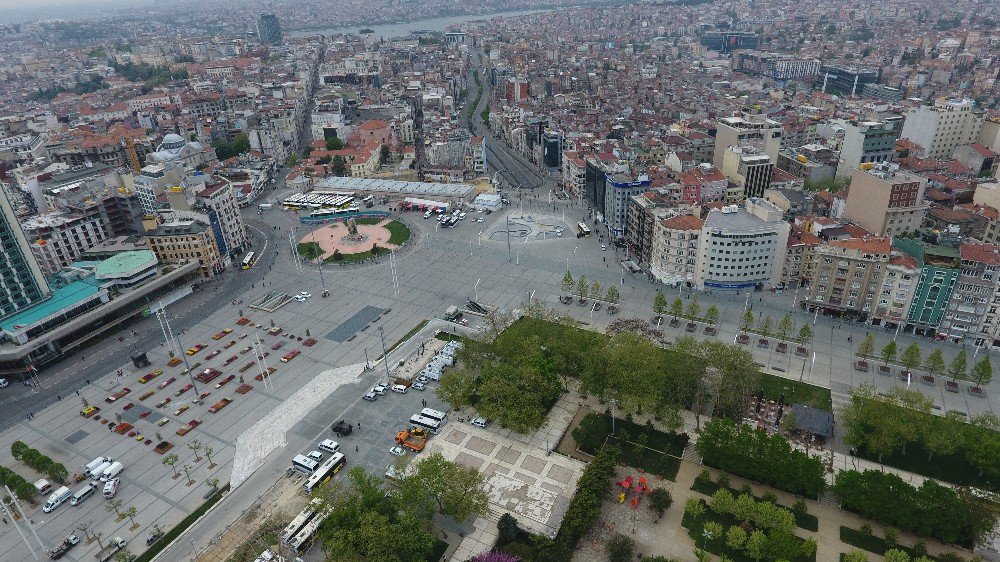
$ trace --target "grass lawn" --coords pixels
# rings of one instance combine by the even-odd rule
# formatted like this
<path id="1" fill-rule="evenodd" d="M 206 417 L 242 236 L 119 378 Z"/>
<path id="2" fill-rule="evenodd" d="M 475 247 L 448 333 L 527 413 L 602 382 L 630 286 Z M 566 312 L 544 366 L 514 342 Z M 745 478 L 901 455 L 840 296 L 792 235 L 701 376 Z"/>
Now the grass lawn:
<path id="1" fill-rule="evenodd" d="M 700 517 L 694 518 L 685 513 L 682 520 L 682 526 L 687 529 L 689 537 L 694 541 L 696 545 L 717 556 L 725 555 L 734 562 L 755 562 L 742 550 L 736 550 L 729 548 L 726 544 L 725 532 L 731 527 L 740 523 L 733 516 L 726 514 L 717 514 L 705 505 L 705 511 Z M 715 522 L 721 524 L 724 530 L 722 537 L 716 537 L 707 542 L 703 536 L 704 525 L 709 522 Z M 793 558 L 791 562 L 815 562 L 817 556 L 813 555 L 809 556 L 800 555 Z"/>
<path id="2" fill-rule="evenodd" d="M 573 437 L 580 449 L 589 454 L 595 454 L 610 436 L 621 448 L 620 460 L 629 466 L 642 469 L 646 471 L 671 480 L 675 478 L 680 466 L 680 457 L 688 440 L 688 435 L 662 432 L 648 426 L 639 425 L 629 421 L 591 413 L 582 420 L 578 428 L 573 431 Z"/>
<path id="3" fill-rule="evenodd" d="M 411 235 L 410 229 L 404 224 L 398 221 L 391 221 L 384 226 L 390 233 L 389 243 L 398 246 L 408 241 Z"/>
<path id="4" fill-rule="evenodd" d="M 783 394 L 785 398 L 785 402 L 789 404 L 796 403 L 812 406 L 827 411 L 832 411 L 832 398 L 830 389 L 817 386 L 778 376 L 762 373 L 760 384 L 766 399 L 778 401 Z"/>
<path id="5" fill-rule="evenodd" d="M 812 531 L 818 531 L 818 518 L 814 515 L 807 513 L 797 513 L 788 506 L 777 504 L 792 511 L 795 521 L 796 526 L 805 530 Z M 722 487 L 717 482 L 711 481 L 704 482 L 700 479 L 696 479 L 690 489 L 710 497 Z M 742 492 L 728 485 L 728 490 L 732 493 L 734 497 L 738 497 Z M 764 501 L 760 497 L 750 494 L 756 501 Z"/>
<path id="6" fill-rule="evenodd" d="M 844 526 L 840 526 L 840 540 L 844 543 L 875 554 L 882 555 L 888 550 L 895 548 L 907 552 L 914 559 L 918 557 L 916 553 L 910 548 L 900 545 L 891 547 L 887 545 L 883 538 L 866 534 L 859 530 Z M 932 560 L 938 560 L 929 555 L 926 555 Z"/>
<path id="7" fill-rule="evenodd" d="M 409 331 L 389 348 L 386 353 L 390 353 L 410 338 L 428 324 L 429 320 L 425 319 L 420 322 L 413 328 Z M 376 360 L 380 360 L 383 356 L 379 356 Z"/>
<path id="8" fill-rule="evenodd" d="M 306 242 L 297 244 L 297 252 L 306 259 L 311 260 L 319 257 L 324 253 L 319 244 L 315 242 Z"/>

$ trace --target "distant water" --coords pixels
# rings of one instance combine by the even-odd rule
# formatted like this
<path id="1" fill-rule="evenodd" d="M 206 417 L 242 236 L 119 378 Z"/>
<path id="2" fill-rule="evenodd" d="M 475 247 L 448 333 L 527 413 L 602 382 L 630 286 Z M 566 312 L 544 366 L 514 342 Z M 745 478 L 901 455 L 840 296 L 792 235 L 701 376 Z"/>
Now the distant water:
<path id="1" fill-rule="evenodd" d="M 379 25 L 361 25 L 343 28 L 294 31 L 287 31 L 286 35 L 299 37 L 313 35 L 331 35 L 351 33 L 358 34 L 361 28 L 373 29 L 375 37 L 390 38 L 410 36 L 412 31 L 420 30 L 441 31 L 452 25 L 472 21 L 489 19 L 496 17 L 518 16 L 545 12 L 550 10 L 527 10 L 523 11 L 500 12 L 491 14 L 480 14 L 444 17 L 427 19 L 409 22 Z"/>

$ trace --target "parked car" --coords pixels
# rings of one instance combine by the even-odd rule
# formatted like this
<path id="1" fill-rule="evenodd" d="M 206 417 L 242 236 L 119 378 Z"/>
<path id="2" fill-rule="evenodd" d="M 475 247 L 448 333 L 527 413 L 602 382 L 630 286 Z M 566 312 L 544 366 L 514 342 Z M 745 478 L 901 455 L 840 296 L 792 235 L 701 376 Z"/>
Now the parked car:
<path id="1" fill-rule="evenodd" d="M 426 384 L 422 382 L 416 382 L 412 384 L 410 388 L 411 388 L 418 391 L 424 391 L 426 388 Z"/>
<path id="2" fill-rule="evenodd" d="M 377 395 L 373 392 L 369 391 L 362 396 L 362 399 L 371 402 L 375 402 L 377 399 Z"/>

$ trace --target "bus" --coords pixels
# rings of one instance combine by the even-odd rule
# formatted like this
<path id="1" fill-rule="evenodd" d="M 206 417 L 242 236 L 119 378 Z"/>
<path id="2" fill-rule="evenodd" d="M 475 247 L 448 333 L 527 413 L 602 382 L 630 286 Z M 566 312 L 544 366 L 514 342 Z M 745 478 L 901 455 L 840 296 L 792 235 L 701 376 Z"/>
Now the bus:
<path id="1" fill-rule="evenodd" d="M 417 427 L 423 428 L 427 430 L 432 434 L 437 434 L 442 424 L 436 420 L 417 414 L 410 417 L 410 423 Z"/>
<path id="2" fill-rule="evenodd" d="M 307 480 L 303 485 L 303 489 L 307 494 L 311 494 L 314 490 L 328 481 L 341 470 L 346 463 L 346 456 L 342 453 L 334 453 L 334 454 L 318 468 Z"/>
<path id="3" fill-rule="evenodd" d="M 421 416 L 432 419 L 436 421 L 440 424 L 444 424 L 448 415 L 444 412 L 429 408 L 423 408 L 420 413 Z"/>
<path id="4" fill-rule="evenodd" d="M 315 539 L 318 528 L 329 514 L 329 510 L 325 510 L 317 514 L 309 521 L 303 527 L 286 545 L 296 553 L 301 553 L 310 547 Z"/>
<path id="5" fill-rule="evenodd" d="M 374 206 L 374 196 L 370 194 L 369 194 L 362 199 L 362 201 L 365 206 L 365 207 L 370 208 Z"/>
<path id="6" fill-rule="evenodd" d="M 320 464 L 314 460 L 302 455 L 296 455 L 292 461 L 292 468 L 307 475 L 313 474 Z"/>
<path id="7" fill-rule="evenodd" d="M 255 253 L 251 250 L 245 257 L 242 262 L 242 269 L 247 270 L 254 265 L 255 261 Z"/>
<path id="8" fill-rule="evenodd" d="M 301 512 L 286 526 L 281 535 L 280 539 L 282 544 L 289 545 L 312 518 L 315 514 L 317 509 L 321 506 L 322 502 L 319 498 L 315 498 L 303 508 Z"/>
<path id="9" fill-rule="evenodd" d="M 578 222 L 578 237 L 589 237 L 591 234 L 591 232 L 584 222 Z"/>

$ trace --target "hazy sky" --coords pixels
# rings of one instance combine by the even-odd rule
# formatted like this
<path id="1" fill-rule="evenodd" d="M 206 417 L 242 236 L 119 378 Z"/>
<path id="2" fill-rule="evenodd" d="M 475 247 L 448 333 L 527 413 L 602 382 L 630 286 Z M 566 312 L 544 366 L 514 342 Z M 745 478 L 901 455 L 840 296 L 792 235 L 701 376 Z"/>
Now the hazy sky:
<path id="1" fill-rule="evenodd" d="M 153 2 L 153 0 L 0 0 L 0 23 L 53 19 L 73 19 L 91 17 L 107 13 L 115 10 L 136 9 Z"/>

